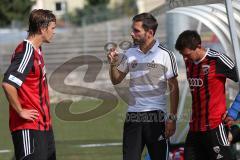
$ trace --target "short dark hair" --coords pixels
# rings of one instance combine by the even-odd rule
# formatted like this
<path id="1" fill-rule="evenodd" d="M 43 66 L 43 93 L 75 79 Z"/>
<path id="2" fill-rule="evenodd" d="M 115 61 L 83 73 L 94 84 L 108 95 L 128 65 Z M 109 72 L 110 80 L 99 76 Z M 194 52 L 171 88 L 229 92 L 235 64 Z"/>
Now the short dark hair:
<path id="1" fill-rule="evenodd" d="M 154 36 L 158 26 L 158 23 L 156 19 L 152 14 L 148 13 L 140 13 L 142 14 L 135 15 L 132 20 L 132 21 L 136 22 L 138 21 L 142 21 L 143 25 L 142 23 L 142 26 L 146 32 L 147 31 L 150 29 L 154 30 L 153 31 L 153 34 Z"/>
<path id="2" fill-rule="evenodd" d="M 182 51 L 183 49 L 188 48 L 194 50 L 200 45 L 201 45 L 201 40 L 200 35 L 196 32 L 198 31 L 192 30 L 186 30 L 180 34 L 176 41 L 175 47 L 178 51 Z"/>
<path id="3" fill-rule="evenodd" d="M 33 35 L 39 33 L 41 28 L 46 28 L 48 27 L 50 22 L 56 22 L 56 18 L 54 14 L 51 12 L 53 11 L 41 9 L 36 9 L 32 11 L 29 18 L 29 27 L 28 31 L 29 35 Z"/>

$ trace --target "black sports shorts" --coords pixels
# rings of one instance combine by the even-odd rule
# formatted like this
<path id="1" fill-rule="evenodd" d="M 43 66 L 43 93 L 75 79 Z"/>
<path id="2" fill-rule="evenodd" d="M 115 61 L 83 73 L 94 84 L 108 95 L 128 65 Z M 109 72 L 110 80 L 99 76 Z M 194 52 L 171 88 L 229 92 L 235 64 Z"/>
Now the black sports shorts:
<path id="1" fill-rule="evenodd" d="M 30 130 L 26 129 L 28 130 L 20 130 L 13 132 L 12 133 L 12 138 L 14 146 L 16 160 L 56 160 L 55 142 L 54 139 L 53 131 L 52 130 L 46 131 Z"/>
<path id="2" fill-rule="evenodd" d="M 169 144 L 168 139 L 165 138 L 165 133 L 164 135 L 165 129 L 165 113 L 159 110 L 158 111 L 140 112 L 128 112 L 126 116 L 126 119 L 124 124 L 123 139 L 123 160 L 141 160 L 141 155 L 144 147 L 146 144 L 151 160 L 166 160 L 169 152 L 168 149 Z"/>
<path id="3" fill-rule="evenodd" d="M 200 132 L 189 132 L 185 143 L 184 152 L 184 160 L 230 160 L 232 155 L 231 153 L 231 149 L 230 144 L 227 137 L 228 137 L 226 133 L 225 128 L 222 123 L 216 128 L 208 131 Z"/>

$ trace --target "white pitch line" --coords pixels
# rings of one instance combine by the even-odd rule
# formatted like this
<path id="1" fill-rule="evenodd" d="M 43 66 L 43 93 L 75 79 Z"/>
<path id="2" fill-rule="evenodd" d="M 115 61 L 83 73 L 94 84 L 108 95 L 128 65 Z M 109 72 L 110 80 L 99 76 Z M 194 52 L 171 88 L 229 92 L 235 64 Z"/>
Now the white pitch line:
<path id="1" fill-rule="evenodd" d="M 77 145 L 77 147 L 84 148 L 100 147 L 115 146 L 120 146 L 123 144 L 121 143 L 104 143 L 100 144 L 87 144 Z"/>
<path id="2" fill-rule="evenodd" d="M 6 153 L 10 153 L 12 151 L 10 150 L 0 150 L 0 154 Z"/>

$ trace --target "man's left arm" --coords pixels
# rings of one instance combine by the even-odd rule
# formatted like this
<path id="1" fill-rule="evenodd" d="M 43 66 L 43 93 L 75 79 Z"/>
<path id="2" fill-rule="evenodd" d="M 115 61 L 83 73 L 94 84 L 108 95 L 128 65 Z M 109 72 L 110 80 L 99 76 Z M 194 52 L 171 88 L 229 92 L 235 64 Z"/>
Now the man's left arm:
<path id="1" fill-rule="evenodd" d="M 166 123 L 165 135 L 167 139 L 168 138 L 170 137 L 175 133 L 176 127 L 177 113 L 179 98 L 179 90 L 177 77 L 173 77 L 168 80 L 168 82 L 170 93 L 170 110 Z"/>
<path id="2" fill-rule="evenodd" d="M 239 81 L 237 69 L 235 64 L 228 56 L 224 54 L 220 54 L 220 58 L 217 59 L 216 68 L 216 73 L 218 76 L 222 76 L 230 79 L 233 81 L 237 82 Z"/>
<path id="3" fill-rule="evenodd" d="M 227 55 L 223 54 L 222 53 L 220 57 L 217 61 L 217 74 L 221 76 L 223 76 L 232 80 L 236 82 L 240 81 L 239 80 L 237 69 L 237 68 L 235 64 Z M 235 99 L 232 105 L 228 110 L 223 116 L 222 118 L 224 122 L 230 126 L 234 123 L 235 120 L 239 118 L 239 113 L 240 109 L 239 104 L 240 106 L 240 99 L 239 92 Z"/>

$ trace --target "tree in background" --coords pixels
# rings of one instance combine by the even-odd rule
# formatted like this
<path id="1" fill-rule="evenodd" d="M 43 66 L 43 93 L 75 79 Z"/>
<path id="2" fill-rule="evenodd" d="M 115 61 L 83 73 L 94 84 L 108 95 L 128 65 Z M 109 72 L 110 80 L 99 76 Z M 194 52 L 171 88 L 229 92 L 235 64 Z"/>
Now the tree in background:
<path id="1" fill-rule="evenodd" d="M 75 24 L 79 25 L 83 25 L 93 23 L 102 21 L 106 19 L 106 14 L 109 14 L 109 10 L 107 7 L 108 4 L 110 0 L 86 0 L 87 4 L 85 5 L 83 9 L 76 9 L 76 14 L 75 16 L 71 15 L 69 16 L 71 21 Z"/>
<path id="2" fill-rule="evenodd" d="M 29 13 L 33 4 L 34 4 L 34 1 L 30 0 L 0 0 L 0 27 L 5 27 L 10 25 L 14 22 L 19 22 L 22 26 L 27 21 Z"/>
<path id="3" fill-rule="evenodd" d="M 124 1 L 122 5 L 117 7 L 113 9 L 108 8 L 107 5 L 109 4 L 110 0 L 85 0 L 87 1 L 87 5 L 82 9 L 77 9 L 76 11 L 76 15 L 69 15 L 70 19 L 74 24 L 79 25 L 85 25 L 100 22 L 110 20 L 115 18 L 119 18 L 128 15 L 126 16 L 132 15 L 137 13 L 137 8 L 135 0 L 130 0 Z"/>
<path id="4" fill-rule="evenodd" d="M 123 10 L 124 14 L 130 16 L 135 14 L 138 13 L 138 8 L 137 7 L 136 0 L 125 0 L 123 3 Z"/>
<path id="5" fill-rule="evenodd" d="M 88 5 L 91 6 L 104 5 L 106 6 L 109 2 L 111 0 L 87 0 Z"/>

